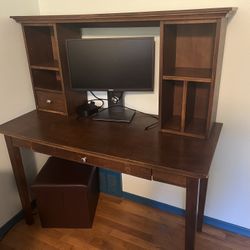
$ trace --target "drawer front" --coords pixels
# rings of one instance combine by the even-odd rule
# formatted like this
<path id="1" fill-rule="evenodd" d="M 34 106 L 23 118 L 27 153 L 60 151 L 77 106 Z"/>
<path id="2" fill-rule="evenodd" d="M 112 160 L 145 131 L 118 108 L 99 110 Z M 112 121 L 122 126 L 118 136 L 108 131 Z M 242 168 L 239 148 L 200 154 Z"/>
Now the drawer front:
<path id="1" fill-rule="evenodd" d="M 45 154 L 50 155 L 68 160 L 71 160 L 77 162 L 105 168 L 110 169 L 123 173 L 139 177 L 146 179 L 151 180 L 152 173 L 151 169 L 143 166 L 136 163 L 130 163 L 125 160 L 121 160 L 106 156 L 97 156 L 93 153 L 80 153 L 71 151 L 48 145 L 45 145 L 37 143 L 25 141 L 17 139 L 13 140 L 14 145 L 19 146 L 26 147 L 30 148 L 36 152 L 44 153 Z"/>
<path id="2" fill-rule="evenodd" d="M 186 177 L 184 176 L 178 175 L 172 174 L 174 173 L 170 173 L 167 171 L 161 170 L 157 170 L 153 169 L 152 172 L 152 177 L 154 181 L 158 181 L 161 182 L 175 185 L 183 187 L 186 187 Z"/>
<path id="3" fill-rule="evenodd" d="M 112 159 L 102 158 L 90 155 L 89 155 L 83 154 L 85 155 L 79 155 L 81 163 L 82 162 L 86 162 L 86 164 L 94 165 L 95 166 L 102 167 L 123 173 L 151 180 L 151 169 L 132 163 L 116 160 Z"/>
<path id="4" fill-rule="evenodd" d="M 44 110 L 60 112 L 62 113 L 66 113 L 66 107 L 64 97 L 62 94 L 58 93 L 53 93 L 40 91 L 36 91 L 37 103 L 39 109 Z"/>

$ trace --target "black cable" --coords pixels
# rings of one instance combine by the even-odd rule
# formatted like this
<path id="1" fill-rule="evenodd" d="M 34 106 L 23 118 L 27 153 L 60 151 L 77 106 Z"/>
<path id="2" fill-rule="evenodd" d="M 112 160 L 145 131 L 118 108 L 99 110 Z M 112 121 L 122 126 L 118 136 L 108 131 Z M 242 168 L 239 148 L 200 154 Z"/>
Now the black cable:
<path id="1" fill-rule="evenodd" d="M 158 126 L 159 121 L 158 121 L 156 122 L 155 122 L 145 127 L 144 130 L 148 130 L 154 128 L 157 124 Z"/>
<path id="2" fill-rule="evenodd" d="M 106 100 L 107 101 L 109 99 L 101 98 L 97 97 L 93 92 L 94 91 L 88 91 L 98 100 L 104 100 L 102 101 Z"/>
<path id="3" fill-rule="evenodd" d="M 156 115 L 150 114 L 140 111 L 137 110 L 135 111 L 144 115 L 146 115 L 158 120 L 160 118 Z"/>

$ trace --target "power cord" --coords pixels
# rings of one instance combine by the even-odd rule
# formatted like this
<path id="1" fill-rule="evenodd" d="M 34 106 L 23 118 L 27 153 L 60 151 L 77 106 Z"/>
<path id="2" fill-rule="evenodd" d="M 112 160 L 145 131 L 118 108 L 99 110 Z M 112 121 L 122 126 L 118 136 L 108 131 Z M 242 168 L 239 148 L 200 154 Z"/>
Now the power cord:
<path id="1" fill-rule="evenodd" d="M 87 102 L 89 103 L 94 102 L 95 104 L 95 101 L 101 101 L 102 104 L 96 108 L 98 109 L 98 110 L 104 106 L 104 101 L 100 99 L 92 99 Z"/>
<path id="2" fill-rule="evenodd" d="M 93 91 L 89 91 L 91 94 L 93 96 L 97 99 L 95 100 L 100 100 L 107 101 L 109 99 L 101 98 L 100 98 L 93 93 Z"/>
<path id="3" fill-rule="evenodd" d="M 104 106 L 104 101 L 108 99 L 106 99 L 100 98 L 95 95 L 92 91 L 88 91 L 92 94 L 91 95 L 95 97 L 95 99 L 88 100 L 90 101 L 88 102 L 97 101 L 101 101 L 102 105 L 101 103 L 101 106 L 98 106 L 98 110 Z"/>

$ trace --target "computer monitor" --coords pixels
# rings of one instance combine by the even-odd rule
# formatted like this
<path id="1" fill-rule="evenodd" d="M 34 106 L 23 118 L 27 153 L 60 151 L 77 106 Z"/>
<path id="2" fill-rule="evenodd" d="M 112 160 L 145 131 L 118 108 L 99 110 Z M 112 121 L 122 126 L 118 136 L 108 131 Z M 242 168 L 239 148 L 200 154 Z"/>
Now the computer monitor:
<path id="1" fill-rule="evenodd" d="M 107 120 L 128 121 L 128 114 L 133 111 L 121 107 L 123 103 L 122 100 L 117 101 L 122 95 L 122 91 L 153 91 L 154 81 L 154 37 L 131 37 L 129 38 L 117 38 L 83 39 L 71 39 L 66 41 L 67 55 L 70 74 L 70 80 L 72 89 L 76 90 L 101 91 L 108 91 L 109 103 L 109 108 L 97 114 L 93 119 Z M 119 118 L 119 117 L 123 116 L 122 113 L 127 113 L 125 116 L 125 120 Z M 118 119 L 110 117 L 112 112 Z M 112 108 L 118 103 L 120 108 Z M 113 95 L 118 95 L 115 99 Z M 115 104 L 112 100 L 116 100 Z"/>

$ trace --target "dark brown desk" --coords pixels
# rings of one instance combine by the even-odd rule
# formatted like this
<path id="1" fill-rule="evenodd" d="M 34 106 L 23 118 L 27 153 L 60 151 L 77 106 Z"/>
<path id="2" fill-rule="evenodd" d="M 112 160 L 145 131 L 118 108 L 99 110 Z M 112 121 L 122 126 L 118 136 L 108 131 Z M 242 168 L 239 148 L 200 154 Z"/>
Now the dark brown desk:
<path id="1" fill-rule="evenodd" d="M 36 111 L 32 111 L 0 126 L 0 132 L 4 134 L 15 177 L 27 224 L 33 224 L 32 210 L 30 203 L 29 188 L 27 184 L 20 153 L 20 147 L 29 148 L 34 151 L 51 155 L 78 162 L 85 162 L 91 165 L 112 169 L 123 173 L 184 187 L 187 189 L 186 198 L 186 226 L 185 249 L 194 249 L 195 241 L 195 233 L 202 230 L 202 226 L 209 169 L 217 143 L 222 126 L 221 124 L 216 123 L 213 128 L 209 140 L 204 140 L 161 133 L 158 128 L 145 131 L 144 128 L 154 122 L 154 118 L 139 113 L 135 117 L 132 123 L 128 124 L 94 121 L 87 119 L 78 120 L 54 114 Z"/>

